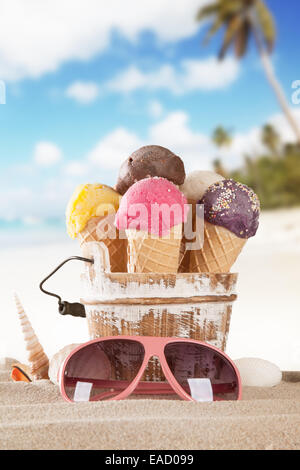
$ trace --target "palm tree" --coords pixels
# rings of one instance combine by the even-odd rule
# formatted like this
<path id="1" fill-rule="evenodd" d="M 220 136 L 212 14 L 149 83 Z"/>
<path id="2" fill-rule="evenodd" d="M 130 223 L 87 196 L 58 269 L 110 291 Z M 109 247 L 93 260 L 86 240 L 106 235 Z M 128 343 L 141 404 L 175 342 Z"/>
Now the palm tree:
<path id="1" fill-rule="evenodd" d="M 212 137 L 213 142 L 219 147 L 226 147 L 230 146 L 231 142 L 232 142 L 232 138 L 229 131 L 228 131 L 221 126 L 218 126 L 214 131 Z"/>
<path id="2" fill-rule="evenodd" d="M 273 50 L 276 34 L 275 26 L 273 17 L 263 0 L 215 0 L 215 2 L 199 9 L 197 16 L 198 21 L 206 20 L 208 18 L 212 18 L 212 24 L 206 36 L 206 41 L 210 39 L 220 28 L 225 27 L 225 33 L 219 55 L 220 61 L 224 58 L 230 46 L 234 46 L 236 57 L 241 58 L 245 55 L 249 41 L 250 36 L 253 36 L 254 40 L 264 68 L 268 81 L 273 88 L 279 103 L 287 119 L 294 131 L 298 141 L 300 144 L 300 129 L 291 111 L 283 90 L 279 82 L 276 77 L 270 58 L 270 54 Z"/>
<path id="3" fill-rule="evenodd" d="M 264 145 L 270 150 L 273 155 L 277 155 L 278 157 L 281 141 L 280 136 L 274 127 L 270 124 L 267 124 L 263 126 L 261 134 L 261 138 Z"/>
<path id="4" fill-rule="evenodd" d="M 216 173 L 224 177 L 225 179 L 227 176 L 227 172 L 224 167 L 222 163 L 221 159 L 217 158 L 212 163 L 215 174 Z"/>
<path id="5" fill-rule="evenodd" d="M 232 139 L 230 132 L 225 129 L 221 126 L 218 126 L 213 132 L 212 136 L 212 140 L 218 148 L 228 147 L 231 145 Z M 219 174 L 225 177 L 226 177 L 227 173 L 224 167 L 220 158 L 216 158 L 213 162 L 214 171 Z"/>

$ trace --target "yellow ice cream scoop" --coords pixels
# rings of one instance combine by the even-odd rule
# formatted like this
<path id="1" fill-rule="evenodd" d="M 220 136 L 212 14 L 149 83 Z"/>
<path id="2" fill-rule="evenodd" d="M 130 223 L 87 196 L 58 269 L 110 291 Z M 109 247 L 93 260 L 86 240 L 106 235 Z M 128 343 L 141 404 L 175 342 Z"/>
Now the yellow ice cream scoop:
<path id="1" fill-rule="evenodd" d="M 117 212 L 121 196 L 111 187 L 101 184 L 84 184 L 77 186 L 67 206 L 66 213 L 66 217 L 67 231 L 70 237 L 74 239 L 85 227 L 91 217 L 104 216 L 108 214 Z"/>

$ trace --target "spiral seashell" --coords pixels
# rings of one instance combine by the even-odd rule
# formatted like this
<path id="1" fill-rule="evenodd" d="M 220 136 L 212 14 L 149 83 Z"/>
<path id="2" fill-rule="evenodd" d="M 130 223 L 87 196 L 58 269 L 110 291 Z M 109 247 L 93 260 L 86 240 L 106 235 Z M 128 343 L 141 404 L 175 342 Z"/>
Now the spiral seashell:
<path id="1" fill-rule="evenodd" d="M 29 373 L 30 379 L 35 380 L 44 379 L 48 379 L 49 360 L 44 351 L 35 333 L 19 299 L 15 293 L 15 301 L 18 315 L 20 319 L 23 334 L 26 345 L 26 349 L 28 353 Z"/>

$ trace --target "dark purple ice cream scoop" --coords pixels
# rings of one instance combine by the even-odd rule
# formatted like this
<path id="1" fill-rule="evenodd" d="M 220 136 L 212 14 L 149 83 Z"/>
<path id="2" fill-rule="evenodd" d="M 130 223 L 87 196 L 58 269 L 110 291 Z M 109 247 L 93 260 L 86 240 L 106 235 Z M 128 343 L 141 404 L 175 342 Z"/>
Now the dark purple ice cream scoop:
<path id="1" fill-rule="evenodd" d="M 245 185 L 237 182 L 231 179 L 227 179 L 218 182 L 210 186 L 206 191 L 203 197 L 199 203 L 204 205 L 204 216 L 205 220 L 215 225 L 221 226 L 231 231 L 237 236 L 241 238 L 249 238 L 255 235 L 258 227 L 260 210 L 260 206 L 259 199 L 252 189 Z"/>

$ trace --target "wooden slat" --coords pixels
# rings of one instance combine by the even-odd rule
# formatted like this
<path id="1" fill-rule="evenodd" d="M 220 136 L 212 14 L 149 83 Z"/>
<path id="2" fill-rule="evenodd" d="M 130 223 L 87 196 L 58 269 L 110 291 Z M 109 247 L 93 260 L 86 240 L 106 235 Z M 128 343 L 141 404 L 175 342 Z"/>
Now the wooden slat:
<path id="1" fill-rule="evenodd" d="M 81 299 L 81 303 L 85 305 L 119 305 L 123 304 L 128 305 L 150 305 L 173 304 L 179 304 L 186 305 L 184 304 L 207 303 L 231 302 L 236 301 L 237 295 L 233 294 L 229 296 L 197 296 L 186 298 L 181 297 L 173 298 L 169 297 L 165 298 L 126 298 L 107 300 L 103 301 L 99 300 L 88 301 L 90 300 Z"/>

